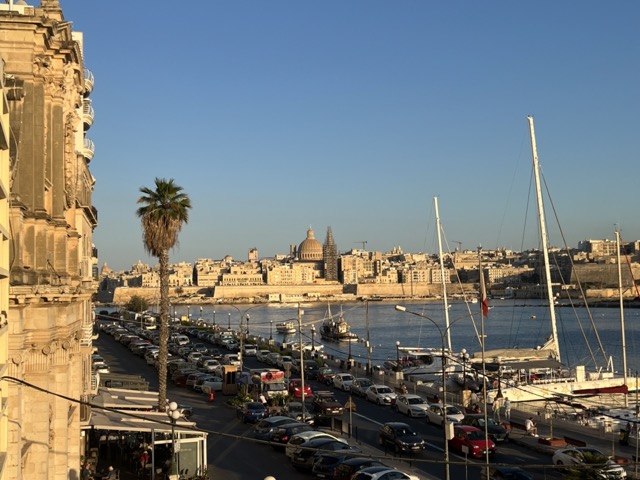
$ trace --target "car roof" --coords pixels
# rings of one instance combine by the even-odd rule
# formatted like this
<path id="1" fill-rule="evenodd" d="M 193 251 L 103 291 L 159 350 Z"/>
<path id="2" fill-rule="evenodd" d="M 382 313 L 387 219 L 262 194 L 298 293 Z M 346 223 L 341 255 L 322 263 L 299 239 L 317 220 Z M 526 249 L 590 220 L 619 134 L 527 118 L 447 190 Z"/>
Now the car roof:
<path id="1" fill-rule="evenodd" d="M 406 428 L 412 429 L 407 423 L 401 422 L 387 422 L 382 426 L 389 426 L 395 428 L 401 427 Z"/>
<path id="2" fill-rule="evenodd" d="M 465 431 L 466 432 L 479 431 L 481 430 L 473 426 L 467 425 L 457 424 L 456 423 L 455 428 Z"/>

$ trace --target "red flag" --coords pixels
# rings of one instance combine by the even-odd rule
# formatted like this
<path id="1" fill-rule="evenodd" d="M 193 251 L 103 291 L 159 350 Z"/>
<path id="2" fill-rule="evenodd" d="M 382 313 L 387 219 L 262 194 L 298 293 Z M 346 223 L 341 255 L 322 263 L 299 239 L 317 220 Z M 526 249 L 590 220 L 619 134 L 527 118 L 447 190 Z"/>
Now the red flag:
<path id="1" fill-rule="evenodd" d="M 480 278 L 480 287 L 481 305 L 482 315 L 488 319 L 488 313 L 489 309 L 488 302 L 485 285 L 484 278 L 484 273 L 481 267 L 479 268 Z"/>

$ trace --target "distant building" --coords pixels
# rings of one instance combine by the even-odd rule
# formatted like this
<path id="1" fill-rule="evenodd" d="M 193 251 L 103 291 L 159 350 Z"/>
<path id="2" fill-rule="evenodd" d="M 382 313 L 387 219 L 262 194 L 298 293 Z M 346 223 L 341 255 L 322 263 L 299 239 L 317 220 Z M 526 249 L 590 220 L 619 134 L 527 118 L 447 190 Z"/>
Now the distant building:
<path id="1" fill-rule="evenodd" d="M 338 262 L 338 249 L 334 239 L 330 225 L 327 229 L 327 233 L 323 249 L 324 273 L 324 279 L 327 281 L 339 281 Z"/>

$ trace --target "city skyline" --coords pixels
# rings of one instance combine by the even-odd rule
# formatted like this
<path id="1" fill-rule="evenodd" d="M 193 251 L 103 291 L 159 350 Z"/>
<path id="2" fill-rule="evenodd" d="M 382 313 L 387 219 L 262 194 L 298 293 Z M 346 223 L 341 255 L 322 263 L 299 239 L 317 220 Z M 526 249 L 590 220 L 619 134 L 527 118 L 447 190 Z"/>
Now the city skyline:
<path id="1" fill-rule="evenodd" d="M 120 271 L 139 261 L 153 263 L 144 251 L 135 210 L 140 186 L 151 186 L 155 177 L 173 178 L 192 199 L 193 211 L 170 262 L 229 256 L 244 260 L 249 249 L 256 246 L 262 258 L 288 252 L 289 243 L 300 244 L 309 225 L 321 242 L 330 225 L 340 252 L 366 244 L 368 251 L 388 251 L 397 245 L 407 252 L 437 252 L 432 197 L 439 196 L 440 215 L 448 248 L 504 247 L 515 250 L 538 247 L 536 230 L 523 220 L 535 216 L 529 191 L 530 148 L 526 114 L 535 116 L 539 158 L 569 246 L 590 238 L 611 238 L 616 224 L 627 242 L 640 237 L 632 194 L 636 183 L 633 168 L 638 152 L 638 46 L 635 24 L 640 6 L 628 0 L 612 5 L 595 2 L 516 4 L 504 1 L 481 5 L 467 0 L 453 4 L 368 1 L 311 3 L 207 2 L 194 11 L 182 4 L 129 2 L 123 10 L 108 4 L 61 0 L 65 15 L 84 36 L 87 65 L 95 74 L 96 90 L 92 97 L 97 121 L 91 135 L 97 150 L 90 167 L 97 181 L 93 201 L 100 213 L 94 239 L 101 261 Z M 561 245 L 561 238 L 550 229 L 550 245 Z"/>

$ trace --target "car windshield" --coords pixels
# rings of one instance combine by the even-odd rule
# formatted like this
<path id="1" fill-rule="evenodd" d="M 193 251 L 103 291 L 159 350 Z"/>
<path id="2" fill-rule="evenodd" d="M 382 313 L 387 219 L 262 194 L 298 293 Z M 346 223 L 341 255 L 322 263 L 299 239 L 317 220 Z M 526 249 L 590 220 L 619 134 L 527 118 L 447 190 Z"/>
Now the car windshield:
<path id="1" fill-rule="evenodd" d="M 392 390 L 388 387 L 381 387 L 377 389 L 378 394 L 379 393 L 392 393 Z"/>
<path id="2" fill-rule="evenodd" d="M 460 414 L 461 412 L 457 408 L 452 406 L 448 406 L 446 409 L 446 413 L 451 415 Z"/>
<path id="3" fill-rule="evenodd" d="M 396 429 L 396 435 L 399 436 L 414 436 L 417 434 L 408 428 L 404 427 L 400 427 Z"/>
<path id="4" fill-rule="evenodd" d="M 471 440 L 484 440 L 484 432 L 482 432 L 478 430 L 474 431 L 472 431 L 468 432 L 468 438 Z"/>
<path id="5" fill-rule="evenodd" d="M 425 404 L 426 402 L 424 399 L 416 397 L 412 397 L 414 398 L 408 398 L 408 403 L 414 405 L 421 404 Z"/>

